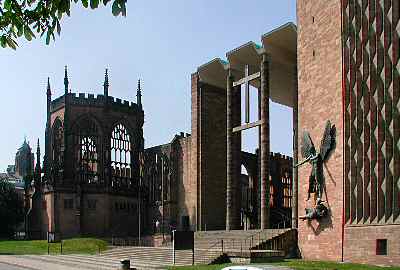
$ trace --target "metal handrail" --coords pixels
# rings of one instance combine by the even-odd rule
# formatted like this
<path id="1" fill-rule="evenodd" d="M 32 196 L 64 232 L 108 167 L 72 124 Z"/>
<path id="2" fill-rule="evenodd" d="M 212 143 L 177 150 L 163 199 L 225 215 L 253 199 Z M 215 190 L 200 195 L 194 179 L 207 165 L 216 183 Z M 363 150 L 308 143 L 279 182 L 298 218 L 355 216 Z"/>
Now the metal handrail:
<path id="1" fill-rule="evenodd" d="M 224 240 L 222 239 L 218 239 L 210 245 L 210 246 L 205 249 L 201 249 L 203 253 L 204 252 L 215 252 L 215 246 L 216 248 L 219 244 L 221 245 L 221 249 L 218 248 L 217 251 L 219 251 L 220 256 L 223 255 L 224 251 Z M 196 255 L 195 258 L 195 265 L 197 261 L 198 262 L 202 263 L 208 262 L 208 258 L 203 257 L 199 258 L 198 257 L 196 261 Z M 195 247 L 195 251 L 196 253 L 196 249 Z M 200 258 L 200 262 L 199 260 Z"/>

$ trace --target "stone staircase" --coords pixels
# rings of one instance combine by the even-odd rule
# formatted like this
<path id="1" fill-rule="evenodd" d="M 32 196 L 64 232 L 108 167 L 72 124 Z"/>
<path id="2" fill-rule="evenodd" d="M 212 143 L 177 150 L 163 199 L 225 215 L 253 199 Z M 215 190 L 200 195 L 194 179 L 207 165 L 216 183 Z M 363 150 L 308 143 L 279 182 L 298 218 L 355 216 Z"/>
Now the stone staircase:
<path id="1" fill-rule="evenodd" d="M 241 230 L 225 231 L 203 231 L 195 232 L 195 241 L 194 264 L 211 264 L 217 262 L 221 259 L 228 257 L 242 258 L 267 257 L 284 257 L 287 253 L 287 248 L 294 243 L 292 237 L 294 231 L 290 229 L 270 229 L 266 230 L 251 230 L 245 231 Z M 115 246 L 100 255 L 101 258 L 107 259 L 118 262 L 124 259 L 130 259 L 132 267 L 141 268 L 155 269 L 173 265 L 173 251 L 170 242 L 164 247 L 127 247 Z M 191 250 L 177 250 L 175 258 L 175 265 L 179 266 L 192 265 L 192 254 Z"/>
<path id="2" fill-rule="evenodd" d="M 100 257 L 118 261 L 125 259 L 129 259 L 131 262 L 131 266 L 137 268 L 146 267 L 154 269 L 161 268 L 167 266 L 173 265 L 173 252 L 172 248 L 166 247 L 114 247 L 112 249 L 102 253 Z M 200 250 L 196 249 L 195 251 L 194 258 L 195 264 L 211 264 L 223 254 L 218 250 Z M 192 265 L 192 250 L 177 250 L 175 256 L 175 265 L 177 266 Z"/>
<path id="3" fill-rule="evenodd" d="M 246 250 L 257 249 L 262 246 L 262 244 L 282 235 L 292 230 L 290 229 L 270 229 L 266 230 L 250 230 L 242 231 L 244 230 L 221 231 L 200 231 L 195 233 L 195 248 L 200 249 L 218 248 L 224 251 L 224 252 L 232 250 L 236 251 L 241 250 Z"/>

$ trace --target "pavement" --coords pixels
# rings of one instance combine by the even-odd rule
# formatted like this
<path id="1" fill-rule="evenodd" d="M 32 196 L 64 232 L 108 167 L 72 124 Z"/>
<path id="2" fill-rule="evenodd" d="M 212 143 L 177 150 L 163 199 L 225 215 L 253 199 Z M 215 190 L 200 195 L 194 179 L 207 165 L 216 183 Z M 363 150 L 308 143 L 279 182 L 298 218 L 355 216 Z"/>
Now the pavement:
<path id="1" fill-rule="evenodd" d="M 2 263 L 0 261 L 0 270 L 27 270 L 27 268 L 19 267 L 21 266 L 16 266 L 8 264 Z"/>
<path id="2" fill-rule="evenodd" d="M 85 269 L 92 270 L 112 270 L 117 269 L 120 265 L 120 261 L 101 258 L 97 258 L 100 256 L 90 255 L 0 255 L 0 270 L 6 269 L 21 270 L 42 270 L 46 269 L 63 270 L 81 270 Z"/>
<path id="3" fill-rule="evenodd" d="M 115 259 L 94 255 L 0 255 L 0 270 L 45 270 L 49 269 L 54 270 L 82 270 L 86 269 L 91 270 L 113 270 L 120 269 L 120 261 Z M 264 265 L 251 265 L 251 267 L 259 266 L 263 269 L 272 270 L 290 270 L 290 268 Z M 166 268 L 162 267 L 155 268 L 143 265 L 137 266 L 130 266 L 136 269 L 156 269 L 160 270 Z M 239 269 L 246 269 L 242 265 Z M 235 270 L 235 267 L 231 268 Z"/>

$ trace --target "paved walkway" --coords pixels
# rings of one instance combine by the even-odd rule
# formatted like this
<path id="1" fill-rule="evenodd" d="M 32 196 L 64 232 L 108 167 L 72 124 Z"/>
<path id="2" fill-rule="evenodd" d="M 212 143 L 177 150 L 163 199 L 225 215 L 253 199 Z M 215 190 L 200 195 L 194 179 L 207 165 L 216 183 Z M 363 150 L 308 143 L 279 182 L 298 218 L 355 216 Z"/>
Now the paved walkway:
<path id="1" fill-rule="evenodd" d="M 119 269 L 120 261 L 115 259 L 94 255 L 0 255 L 0 270 L 45 270 L 49 269 L 54 270 L 82 270 L 86 269 L 91 270 L 114 270 Z M 166 269 L 163 267 L 150 267 L 148 263 L 147 265 L 139 264 L 130 266 L 139 269 Z M 263 267 L 269 270 L 290 270 L 289 268 L 263 265 Z M 250 265 L 253 267 L 256 265 Z"/>
<path id="2" fill-rule="evenodd" d="M 0 270 L 27 270 L 27 268 L 23 268 L 15 266 L 8 264 L 0 263 Z"/>
<path id="3" fill-rule="evenodd" d="M 120 262 L 116 260 L 101 258 L 99 256 L 83 255 L 0 255 L 0 263 L 4 263 L 17 267 L 16 269 L 42 270 L 46 269 L 63 270 L 81 270 L 85 269 L 94 270 L 114 270 L 119 268 Z M 12 269 L 11 268 L 4 268 L 6 269 Z"/>

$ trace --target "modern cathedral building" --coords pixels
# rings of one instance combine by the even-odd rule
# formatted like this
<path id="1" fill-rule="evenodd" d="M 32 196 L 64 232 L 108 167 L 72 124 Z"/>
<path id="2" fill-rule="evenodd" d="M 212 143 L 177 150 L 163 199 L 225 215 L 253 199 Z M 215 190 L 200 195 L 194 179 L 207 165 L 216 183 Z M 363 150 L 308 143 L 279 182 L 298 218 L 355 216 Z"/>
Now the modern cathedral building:
<path id="1" fill-rule="evenodd" d="M 324 122 L 329 119 L 336 126 L 337 142 L 333 155 L 324 166 L 325 194 L 323 198 L 327 203 L 330 211 L 329 218 L 320 221 L 304 222 L 298 221 L 298 243 L 304 257 L 312 259 L 324 259 L 383 264 L 400 264 L 400 214 L 400 65 L 399 61 L 400 47 L 400 5 L 399 1 L 384 0 L 358 1 L 339 0 L 329 1 L 310 0 L 297 2 L 298 28 L 297 60 L 298 68 L 298 132 L 309 131 L 312 137 L 319 141 L 324 132 Z M 301 212 L 306 206 L 305 197 L 307 192 L 309 168 L 301 168 L 298 172 L 298 211 Z"/>
<path id="2" fill-rule="evenodd" d="M 191 134 L 180 134 L 167 144 L 144 149 L 143 123 L 144 116 L 139 85 L 136 104 L 109 97 L 107 73 L 104 85 L 104 94 L 96 97 L 70 93 L 65 75 L 65 95 L 52 101 L 49 84 L 48 97 L 44 176 L 35 188 L 40 196 L 36 220 L 40 220 L 40 232 L 55 231 L 67 236 L 82 234 L 108 235 L 113 234 L 137 236 L 139 232 L 150 235 L 160 231 L 165 232 L 171 229 L 205 231 L 260 230 L 265 231 L 285 227 L 297 233 L 297 239 L 289 244 L 298 247 L 302 258 L 393 265 L 400 265 L 400 97 L 400 35 L 400 1 L 388 0 L 351 1 L 347 0 L 300 0 L 297 4 L 297 25 L 289 23 L 265 33 L 258 42 L 249 42 L 227 52 L 226 57 L 214 59 L 200 66 L 191 76 Z M 270 129 L 269 100 L 293 108 L 293 158 L 270 152 Z M 257 127 L 259 136 L 258 147 L 252 154 L 241 150 L 242 131 Z M 255 105 L 249 101 L 250 91 L 257 92 L 258 101 Z M 252 120 L 249 113 L 251 107 L 258 109 L 258 118 Z M 242 166 L 246 168 L 248 175 L 242 175 Z M 304 165 L 296 166 L 304 160 Z"/>

